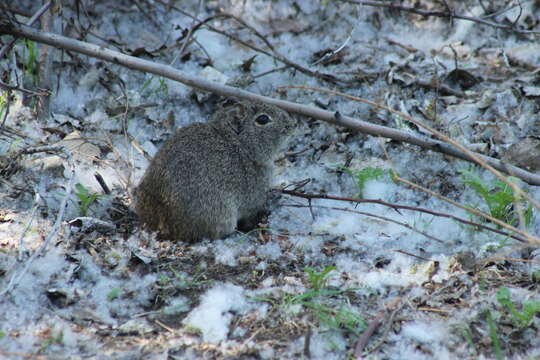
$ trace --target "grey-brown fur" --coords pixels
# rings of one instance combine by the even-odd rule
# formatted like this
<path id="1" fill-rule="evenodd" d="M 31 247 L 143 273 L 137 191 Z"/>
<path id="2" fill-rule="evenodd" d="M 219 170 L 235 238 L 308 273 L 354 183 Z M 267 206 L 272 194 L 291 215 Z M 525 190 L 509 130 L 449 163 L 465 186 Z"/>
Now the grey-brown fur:
<path id="1" fill-rule="evenodd" d="M 258 215 L 263 211 L 272 176 L 273 162 L 281 145 L 291 132 L 294 123 L 287 113 L 275 107 L 257 103 L 230 101 L 217 110 L 209 122 L 192 124 L 182 128 L 160 149 L 146 171 L 136 192 L 136 210 L 141 220 L 151 230 L 158 230 L 163 237 L 175 240 L 192 241 L 204 238 L 218 239 L 232 233 L 239 222 L 255 227 Z M 265 115 L 272 121 L 262 124 L 266 119 L 260 115 Z"/>

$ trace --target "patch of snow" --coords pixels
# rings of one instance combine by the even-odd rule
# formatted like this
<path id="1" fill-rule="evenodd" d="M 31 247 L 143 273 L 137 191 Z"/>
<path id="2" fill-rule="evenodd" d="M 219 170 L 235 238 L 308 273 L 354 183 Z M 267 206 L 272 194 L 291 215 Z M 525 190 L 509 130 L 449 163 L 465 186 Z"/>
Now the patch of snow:
<path id="1" fill-rule="evenodd" d="M 192 310 L 184 320 L 184 324 L 197 328 L 201 331 L 205 342 L 218 343 L 227 339 L 230 323 L 233 317 L 233 313 L 246 313 L 247 302 L 244 296 L 244 291 L 241 287 L 228 283 L 217 285 L 208 291 L 202 296 L 199 306 Z"/>
<path id="2" fill-rule="evenodd" d="M 260 247 L 256 250 L 258 256 L 264 258 L 268 258 L 272 260 L 276 260 L 280 258 L 282 256 L 282 252 L 280 247 L 278 243 L 272 242 L 270 242 Z"/>
<path id="3" fill-rule="evenodd" d="M 441 342 L 446 339 L 449 335 L 449 329 L 445 323 L 432 321 L 428 323 L 417 320 L 405 324 L 402 329 L 404 336 L 415 340 L 421 343 L 436 343 Z"/>

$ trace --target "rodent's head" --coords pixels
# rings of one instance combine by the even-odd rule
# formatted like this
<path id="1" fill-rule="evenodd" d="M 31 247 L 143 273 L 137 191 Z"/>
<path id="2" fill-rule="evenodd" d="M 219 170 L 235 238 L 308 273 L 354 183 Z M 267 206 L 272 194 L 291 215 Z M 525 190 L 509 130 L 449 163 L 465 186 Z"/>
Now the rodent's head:
<path id="1" fill-rule="evenodd" d="M 229 140 L 236 143 L 243 149 L 248 152 L 253 160 L 263 162 L 269 161 L 273 159 L 284 142 L 293 131 L 295 122 L 287 112 L 276 107 L 261 103 L 233 100 L 226 101 L 221 107 L 213 116 L 211 121 L 216 128 L 220 128 L 222 133 Z"/>

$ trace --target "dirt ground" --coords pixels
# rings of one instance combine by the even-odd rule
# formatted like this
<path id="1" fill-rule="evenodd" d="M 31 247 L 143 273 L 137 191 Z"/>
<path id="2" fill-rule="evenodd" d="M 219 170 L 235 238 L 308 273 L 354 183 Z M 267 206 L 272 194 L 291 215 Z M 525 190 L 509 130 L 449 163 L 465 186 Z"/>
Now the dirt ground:
<path id="1" fill-rule="evenodd" d="M 213 241 L 190 243 L 162 240 L 142 229 L 133 210 L 133 192 L 154 154 L 178 128 L 194 122 L 206 122 L 221 98 L 159 76 L 145 73 L 65 50 L 51 48 L 20 38 L 1 60 L 0 136 L 0 359 L 393 359 L 540 359 L 540 250 L 520 234 L 473 215 L 466 208 L 481 210 L 533 236 L 540 236 L 539 208 L 513 196 L 511 189 L 482 167 L 404 142 L 372 136 L 304 116 L 296 116 L 297 126 L 278 160 L 268 213 L 256 230 Z M 379 103 L 419 120 L 473 151 L 505 161 L 538 175 L 540 168 L 540 4 L 536 1 L 385 1 L 176 1 L 140 0 L 59 2 L 40 18 L 48 31 L 176 68 L 187 74 L 269 96 L 315 107 L 429 138 L 434 136 L 405 118 L 373 106 L 321 90 L 333 90 Z M 24 24 L 43 4 L 35 1 L 8 1 L 6 11 Z M 540 188 L 512 179 L 531 199 L 540 200 Z M 432 190 L 430 194 L 395 180 L 396 176 Z M 0 32 L 3 45 L 13 38 Z M 281 193 L 283 188 L 308 196 Z M 353 199 L 377 200 L 357 203 Z"/>

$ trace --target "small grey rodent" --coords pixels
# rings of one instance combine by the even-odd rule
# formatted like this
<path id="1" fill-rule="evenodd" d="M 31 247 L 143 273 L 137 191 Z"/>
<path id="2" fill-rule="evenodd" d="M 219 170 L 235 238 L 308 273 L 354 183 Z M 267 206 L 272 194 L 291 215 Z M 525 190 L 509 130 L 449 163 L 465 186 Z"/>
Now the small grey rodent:
<path id="1" fill-rule="evenodd" d="M 232 233 L 239 223 L 246 227 L 254 227 L 258 218 L 263 211 L 270 185 L 274 161 L 279 149 L 293 129 L 295 123 L 286 112 L 276 107 L 260 103 L 233 100 L 223 103 L 208 123 L 195 123 L 179 129 L 175 135 L 164 144 L 149 165 L 136 191 L 136 212 L 149 229 L 159 231 L 162 237 L 173 240 L 194 241 L 203 238 L 217 239 Z"/>

